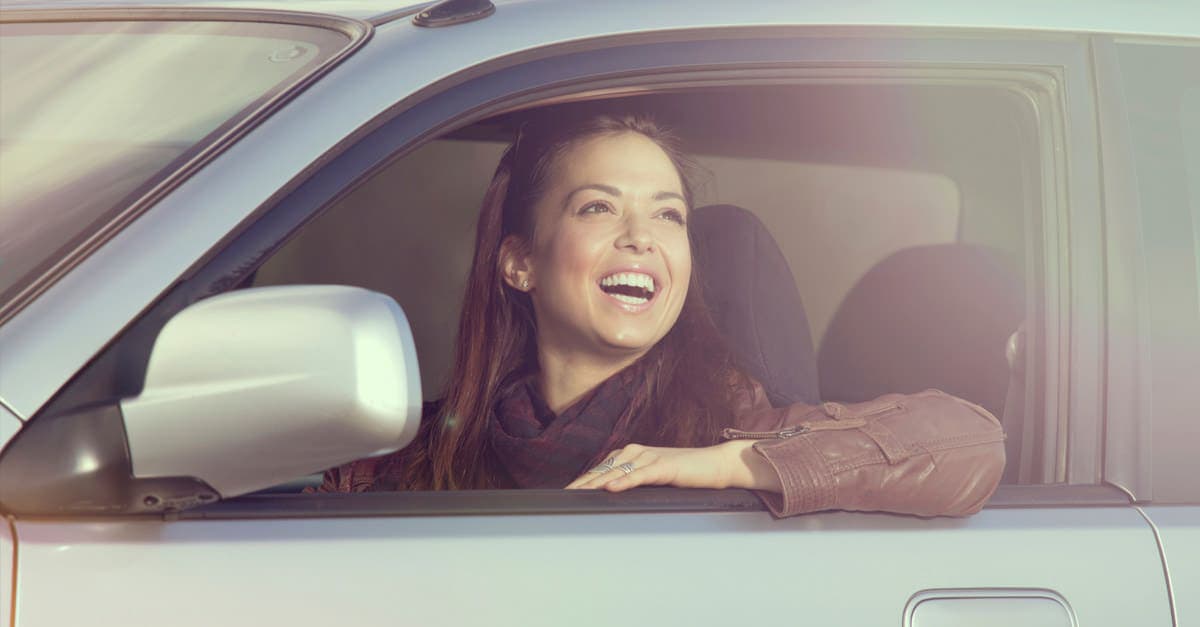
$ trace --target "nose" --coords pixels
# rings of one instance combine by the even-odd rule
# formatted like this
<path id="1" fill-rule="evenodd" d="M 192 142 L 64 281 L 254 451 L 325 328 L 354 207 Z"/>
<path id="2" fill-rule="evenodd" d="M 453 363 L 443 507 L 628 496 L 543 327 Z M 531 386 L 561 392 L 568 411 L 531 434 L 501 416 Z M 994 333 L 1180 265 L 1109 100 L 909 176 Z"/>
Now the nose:
<path id="1" fill-rule="evenodd" d="M 646 219 L 640 216 L 627 214 L 624 221 L 624 228 L 614 243 L 617 248 L 641 254 L 651 252 L 655 246 L 649 225 L 645 223 Z"/>

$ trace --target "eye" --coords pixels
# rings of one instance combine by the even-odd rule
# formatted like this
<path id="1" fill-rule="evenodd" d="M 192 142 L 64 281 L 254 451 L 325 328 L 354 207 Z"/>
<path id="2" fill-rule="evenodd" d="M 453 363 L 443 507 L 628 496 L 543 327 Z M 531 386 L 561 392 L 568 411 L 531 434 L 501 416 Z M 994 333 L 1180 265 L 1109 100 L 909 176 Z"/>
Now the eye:
<path id="1" fill-rule="evenodd" d="M 668 220 L 675 222 L 680 225 L 686 225 L 686 220 L 682 212 L 676 209 L 667 209 L 660 214 L 660 216 Z"/>
<path id="2" fill-rule="evenodd" d="M 612 207 L 607 203 L 600 201 L 595 201 L 584 205 L 576 212 L 580 215 L 597 214 L 608 212 L 612 212 Z"/>

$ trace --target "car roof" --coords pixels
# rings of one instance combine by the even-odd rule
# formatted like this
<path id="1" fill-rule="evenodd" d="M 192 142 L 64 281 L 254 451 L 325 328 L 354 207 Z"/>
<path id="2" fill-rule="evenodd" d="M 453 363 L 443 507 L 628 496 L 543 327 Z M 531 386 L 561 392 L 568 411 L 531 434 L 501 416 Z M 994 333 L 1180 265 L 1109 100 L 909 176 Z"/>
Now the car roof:
<path id="1" fill-rule="evenodd" d="M 314 12 L 366 20 L 407 8 L 427 5 L 431 2 L 408 2 L 402 0 L 185 0 L 0 0 L 0 9 L 67 9 L 122 8 L 176 8 L 245 9 Z"/>
<path id="2" fill-rule="evenodd" d="M 777 25 L 941 27 L 1081 32 L 1188 37 L 1200 37 L 1200 3 L 1195 0 L 1156 0 L 1152 5 L 1132 0 L 994 0 L 987 2 L 963 2 L 955 0 L 869 0 L 858 2 L 831 2 L 827 0 L 761 0 L 754 2 L 728 0 L 568 0 L 494 0 L 500 11 L 507 5 L 521 5 L 523 10 L 544 8 L 553 14 L 567 9 L 583 19 L 605 16 L 600 22 L 626 24 L 642 20 L 645 29 L 742 25 Z M 140 8 L 163 7 L 228 8 L 316 12 L 374 21 L 433 3 L 401 0 L 129 0 L 0 0 L 0 9 L 74 9 L 112 7 Z"/>

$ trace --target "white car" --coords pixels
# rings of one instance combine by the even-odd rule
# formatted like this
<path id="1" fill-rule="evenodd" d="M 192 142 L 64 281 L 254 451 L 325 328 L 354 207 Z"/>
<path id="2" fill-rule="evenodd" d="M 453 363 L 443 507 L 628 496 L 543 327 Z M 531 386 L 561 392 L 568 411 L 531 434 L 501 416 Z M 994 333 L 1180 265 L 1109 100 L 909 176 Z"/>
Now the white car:
<path id="1" fill-rule="evenodd" d="M 634 625 L 1191 626 L 1200 618 L 1200 301 L 1200 6 L 1194 2 L 742 2 L 695 0 L 459 0 L 409 6 L 372 1 L 107 3 L 3 1 L 0 5 L 0 505 L 0 624 L 27 627 L 83 625 Z M 324 469 L 405 446 L 447 371 L 478 205 L 501 150 L 525 116 L 552 115 L 563 107 L 639 108 L 677 130 L 704 171 L 698 205 L 732 205 L 764 226 L 745 251 L 784 259 L 785 281 L 710 287 L 718 314 L 737 288 L 752 291 L 751 339 L 726 331 L 779 400 L 852 400 L 937 386 L 1001 415 L 1008 434 L 1006 479 L 982 513 L 962 519 L 832 511 L 776 521 L 750 492 L 648 488 L 617 494 L 555 490 L 306 494 Z"/>

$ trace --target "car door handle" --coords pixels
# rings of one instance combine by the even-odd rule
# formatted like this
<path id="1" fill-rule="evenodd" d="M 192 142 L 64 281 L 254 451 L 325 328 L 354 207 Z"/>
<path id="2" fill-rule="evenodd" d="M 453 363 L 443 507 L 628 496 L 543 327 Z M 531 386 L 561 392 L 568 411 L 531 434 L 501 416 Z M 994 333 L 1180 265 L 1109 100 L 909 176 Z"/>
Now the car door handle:
<path id="1" fill-rule="evenodd" d="M 910 597 L 905 609 L 903 623 L 904 627 L 960 627 L 966 625 L 974 627 L 1009 627 L 1016 624 L 1025 627 L 1079 627 L 1074 611 L 1061 595 L 1051 590 L 1027 588 L 965 588 L 961 589 L 931 589 L 921 591 Z"/>

